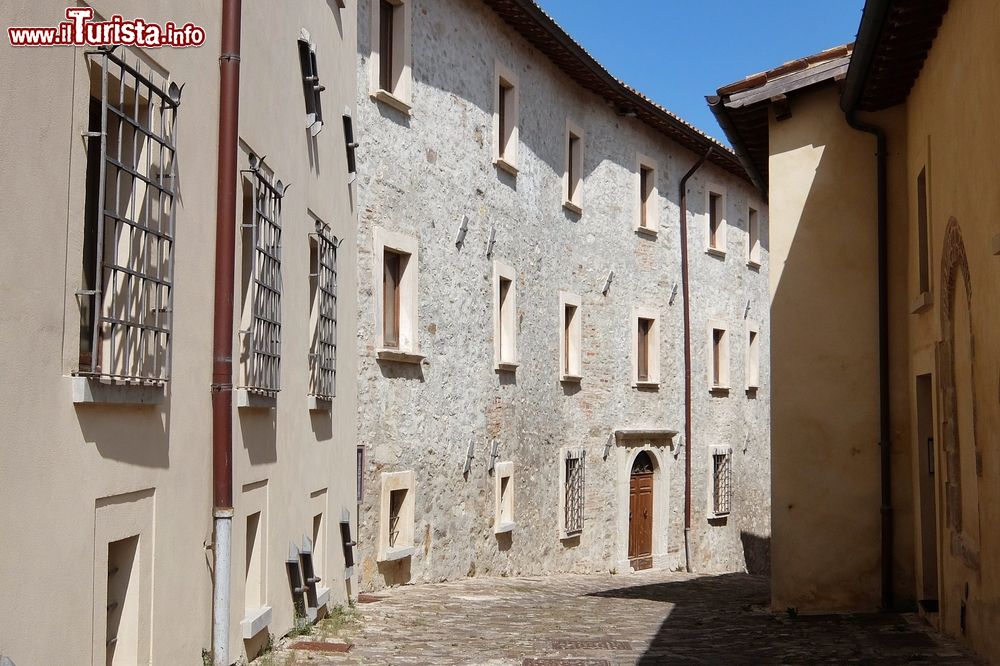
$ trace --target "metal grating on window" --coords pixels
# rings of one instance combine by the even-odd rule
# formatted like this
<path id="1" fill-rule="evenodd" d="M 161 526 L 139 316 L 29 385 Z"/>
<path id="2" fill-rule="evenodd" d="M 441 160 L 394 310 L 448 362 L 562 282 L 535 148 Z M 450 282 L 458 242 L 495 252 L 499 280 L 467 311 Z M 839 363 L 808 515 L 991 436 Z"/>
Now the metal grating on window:
<path id="1" fill-rule="evenodd" d="M 314 268 L 315 272 L 310 277 L 314 280 L 315 290 L 313 305 L 313 319 L 315 324 L 310 355 L 310 394 L 323 399 L 331 399 L 335 397 L 336 369 L 337 278 L 336 257 L 339 240 L 331 234 L 329 227 L 320 221 L 316 221 L 316 230 L 313 236 L 315 244 L 316 260 Z"/>
<path id="2" fill-rule="evenodd" d="M 243 388 L 267 395 L 275 395 L 280 389 L 281 301 L 281 201 L 286 188 L 280 180 L 272 181 L 272 175 L 257 158 L 251 156 L 249 173 L 252 184 L 252 221 L 243 225 L 250 228 L 252 249 L 250 282 L 246 297 L 249 301 L 249 327 L 241 331 L 245 351 Z"/>
<path id="3" fill-rule="evenodd" d="M 715 515 L 725 515 L 730 513 L 732 497 L 732 455 L 730 450 L 721 452 L 713 452 L 713 511 Z"/>
<path id="4" fill-rule="evenodd" d="M 565 461 L 566 469 L 565 502 L 565 530 L 567 534 L 574 534 L 582 531 L 584 522 L 584 480 L 585 460 L 583 452 L 567 454 Z"/>
<path id="5" fill-rule="evenodd" d="M 81 307 L 80 374 L 129 383 L 165 383 L 170 375 L 176 197 L 176 116 L 182 89 L 141 64 L 138 58 L 131 62 L 111 48 L 86 53 L 91 58 L 94 88 L 101 90 L 92 97 L 87 137 L 87 202 L 84 226 L 83 286 L 77 293 Z"/>

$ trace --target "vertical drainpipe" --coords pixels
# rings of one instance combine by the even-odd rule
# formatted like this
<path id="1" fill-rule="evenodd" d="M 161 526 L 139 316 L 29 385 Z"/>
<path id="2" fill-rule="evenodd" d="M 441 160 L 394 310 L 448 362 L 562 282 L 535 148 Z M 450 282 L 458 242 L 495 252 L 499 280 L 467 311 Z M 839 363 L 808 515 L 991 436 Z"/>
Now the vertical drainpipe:
<path id="1" fill-rule="evenodd" d="M 889 389 L 888 273 L 887 220 L 887 153 L 885 131 L 880 127 L 860 121 L 853 110 L 846 114 L 848 124 L 854 129 L 871 134 L 876 138 L 877 255 L 879 362 L 880 475 L 881 506 L 881 608 L 889 611 L 894 605 L 893 582 L 893 513 L 891 483 L 891 443 Z"/>
<path id="2" fill-rule="evenodd" d="M 692 472 L 692 432 L 691 428 L 692 412 L 692 387 L 689 271 L 687 219 L 687 182 L 704 163 L 714 150 L 711 146 L 707 150 L 682 178 L 679 187 L 680 231 L 683 309 L 684 349 L 685 412 L 684 427 L 685 464 L 684 527 L 685 568 L 687 572 L 691 572 L 690 544 L 690 536 L 692 521 L 692 496 L 691 492 Z"/>
<path id="3" fill-rule="evenodd" d="M 230 617 L 231 539 L 233 514 L 232 439 L 232 375 L 234 292 L 236 187 L 238 137 L 241 0 L 222 0 L 222 26 L 220 62 L 219 126 L 217 172 L 217 209 L 214 302 L 212 405 L 213 475 L 213 570 L 214 574 L 212 628 L 213 662 L 215 666 L 230 666 L 228 653 Z"/>

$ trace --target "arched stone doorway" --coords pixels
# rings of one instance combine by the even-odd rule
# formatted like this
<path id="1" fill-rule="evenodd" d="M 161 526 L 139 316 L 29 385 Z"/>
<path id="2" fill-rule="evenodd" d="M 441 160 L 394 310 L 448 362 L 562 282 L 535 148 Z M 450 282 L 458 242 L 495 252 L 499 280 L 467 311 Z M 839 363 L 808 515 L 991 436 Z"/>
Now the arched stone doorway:
<path id="1" fill-rule="evenodd" d="M 979 479 L 982 474 L 982 459 L 976 436 L 975 397 L 975 342 L 972 325 L 973 308 L 970 270 L 959 224 L 953 217 L 946 228 L 942 254 L 940 322 L 942 339 L 939 350 L 939 378 L 941 454 L 944 470 L 940 491 L 943 502 L 943 522 L 945 527 L 941 552 L 944 556 L 941 565 L 942 618 L 945 630 L 954 634 L 965 634 L 965 608 L 971 596 L 977 596 L 980 571 L 979 552 L 980 526 L 979 495 Z"/>
<path id="2" fill-rule="evenodd" d="M 652 568 L 654 504 L 653 500 L 655 463 L 647 451 L 640 451 L 633 461 L 630 472 L 628 548 L 629 564 L 636 570 Z"/>

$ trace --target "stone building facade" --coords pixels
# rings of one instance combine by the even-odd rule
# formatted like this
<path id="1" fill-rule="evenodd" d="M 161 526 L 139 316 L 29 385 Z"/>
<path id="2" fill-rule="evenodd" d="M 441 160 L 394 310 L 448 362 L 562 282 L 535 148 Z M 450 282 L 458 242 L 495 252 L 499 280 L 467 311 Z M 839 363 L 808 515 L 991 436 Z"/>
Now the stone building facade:
<path id="1" fill-rule="evenodd" d="M 358 229 L 359 529 L 360 588 L 478 576 L 684 567 L 685 456 L 692 456 L 690 566 L 699 571 L 765 570 L 769 560 L 769 400 L 767 208 L 729 151 L 613 79 L 529 0 L 498 2 L 471 0 L 362 0 L 358 5 L 359 225 Z M 687 183 L 691 301 L 692 443 L 684 441 L 684 353 L 679 190 L 681 178 L 711 146 L 714 153 Z M 585 71 L 597 71 L 600 83 L 586 83 Z M 645 487 L 635 491 L 632 469 Z"/>

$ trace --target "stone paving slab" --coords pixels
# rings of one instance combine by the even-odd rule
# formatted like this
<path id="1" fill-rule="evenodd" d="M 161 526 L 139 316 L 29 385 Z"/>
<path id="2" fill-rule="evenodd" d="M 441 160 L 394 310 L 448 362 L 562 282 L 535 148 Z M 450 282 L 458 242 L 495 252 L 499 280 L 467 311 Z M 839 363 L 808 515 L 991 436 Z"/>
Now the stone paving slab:
<path id="1" fill-rule="evenodd" d="M 339 637 L 355 645 L 349 654 L 336 655 L 280 649 L 268 657 L 269 665 L 304 664 L 384 664 L 388 665 L 453 664 L 488 666 L 607 666 L 667 664 L 983 664 L 954 642 L 932 632 L 919 617 L 909 614 L 795 616 L 767 611 L 768 579 L 742 574 L 708 576 L 666 572 L 644 572 L 626 575 L 560 575 L 542 578 L 473 578 L 455 582 L 402 587 L 380 592 L 381 601 L 357 606 L 362 620 Z"/>

